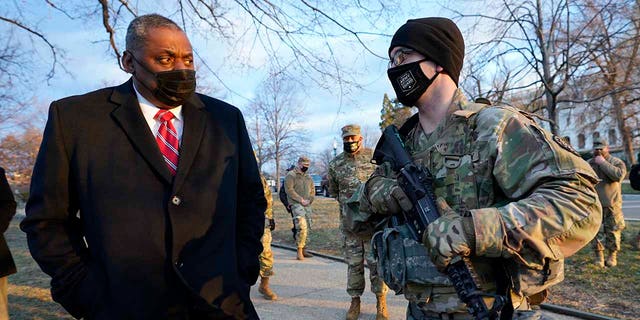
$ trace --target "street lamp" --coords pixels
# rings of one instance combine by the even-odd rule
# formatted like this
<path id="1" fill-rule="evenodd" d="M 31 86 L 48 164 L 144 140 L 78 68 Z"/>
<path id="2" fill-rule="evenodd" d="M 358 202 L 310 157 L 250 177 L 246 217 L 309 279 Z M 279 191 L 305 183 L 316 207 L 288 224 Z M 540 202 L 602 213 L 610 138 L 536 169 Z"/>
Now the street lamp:
<path id="1" fill-rule="evenodd" d="M 332 143 L 333 149 L 333 156 L 336 157 L 337 155 L 337 147 L 338 145 L 336 140 L 334 137 L 333 141 L 333 145 Z"/>

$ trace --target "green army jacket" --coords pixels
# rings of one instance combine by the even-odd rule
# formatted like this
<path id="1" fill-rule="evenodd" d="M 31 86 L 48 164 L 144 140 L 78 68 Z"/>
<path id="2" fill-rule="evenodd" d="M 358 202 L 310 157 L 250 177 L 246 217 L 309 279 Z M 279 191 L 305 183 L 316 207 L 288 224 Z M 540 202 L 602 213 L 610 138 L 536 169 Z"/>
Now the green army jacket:
<path id="1" fill-rule="evenodd" d="M 588 243 L 596 234 L 601 223 L 601 209 L 594 186 L 597 182 L 597 176 L 586 161 L 582 160 L 571 147 L 542 128 L 528 115 L 513 108 L 469 103 L 458 89 L 447 116 L 432 134 L 425 134 L 418 123 L 418 114 L 409 119 L 399 131 L 405 136 L 405 145 L 417 165 L 424 166 L 434 177 L 434 191 L 436 196 L 444 198 L 457 213 L 472 216 L 475 232 L 475 245 L 471 259 L 482 279 L 493 283 L 491 258 L 499 258 L 532 270 L 539 270 L 541 279 L 525 278 L 516 267 L 511 274 L 515 292 L 527 296 L 541 290 L 534 282 L 544 282 L 551 262 L 558 270 L 554 270 L 557 282 L 562 280 L 563 257 L 571 255 Z M 366 185 L 364 199 L 377 192 L 372 192 L 383 180 L 376 177 L 395 177 L 388 164 L 379 165 Z"/>
<path id="2" fill-rule="evenodd" d="M 368 148 L 363 148 L 354 154 L 343 152 L 330 161 L 328 172 L 328 192 L 340 203 L 340 227 L 343 232 L 346 232 L 345 226 L 352 226 L 352 221 L 346 220 L 353 218 L 346 209 L 346 201 L 351 198 L 356 191 L 371 175 L 375 169 L 375 165 L 371 163 L 373 151 Z"/>
<path id="3" fill-rule="evenodd" d="M 314 199 L 315 195 L 315 189 L 313 181 L 311 177 L 307 172 L 303 173 L 297 167 L 286 174 L 285 181 L 285 190 L 287 195 L 288 201 L 290 205 L 296 204 L 300 204 L 303 199 L 307 199 L 312 203 Z"/>
<path id="4" fill-rule="evenodd" d="M 330 161 L 328 172 L 328 190 L 331 196 L 335 197 L 340 204 L 344 204 L 346 200 L 350 198 L 359 186 L 369 178 L 375 169 L 375 165 L 371 163 L 373 151 L 368 148 L 364 148 L 353 154 L 342 152 Z"/>
<path id="5" fill-rule="evenodd" d="M 590 159 L 589 163 L 601 180 L 596 186 L 599 198 L 603 207 L 620 208 L 622 207 L 622 200 L 621 183 L 626 174 L 626 164 L 620 159 L 610 155 L 605 159 L 607 163 L 599 164 L 594 163 L 595 158 Z"/>

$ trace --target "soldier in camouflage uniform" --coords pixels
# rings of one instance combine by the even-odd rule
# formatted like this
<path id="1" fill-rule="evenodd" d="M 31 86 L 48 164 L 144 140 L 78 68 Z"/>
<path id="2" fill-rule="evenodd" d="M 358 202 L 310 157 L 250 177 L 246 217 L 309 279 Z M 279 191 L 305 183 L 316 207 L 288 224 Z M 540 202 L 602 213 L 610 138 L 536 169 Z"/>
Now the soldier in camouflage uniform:
<path id="1" fill-rule="evenodd" d="M 502 312 L 502 319 L 541 319 L 540 312 L 531 310 L 531 305 L 541 301 L 547 287 L 563 280 L 563 261 L 593 239 L 601 223 L 601 209 L 595 189 L 597 177 L 589 165 L 568 145 L 539 126 L 530 115 L 510 107 L 469 103 L 457 87 L 464 54 L 464 41 L 458 28 L 451 20 L 444 18 L 425 18 L 407 21 L 394 35 L 389 50 L 390 61 L 388 75 L 400 102 L 418 107 L 418 112 L 400 128 L 401 137 L 414 162 L 430 171 L 434 179 L 433 186 L 441 216 L 429 225 L 421 244 L 409 237 L 406 225 L 392 223 L 373 237 L 379 261 L 378 271 L 392 290 L 401 290 L 409 301 L 406 319 L 472 319 L 445 274 L 441 273 L 456 256 L 467 256 L 477 275 L 476 280 L 483 292 L 506 296 L 508 301 Z M 412 208 L 412 204 L 399 186 L 389 164 L 379 165 L 366 183 L 359 209 L 379 215 L 397 215 Z"/>
<path id="2" fill-rule="evenodd" d="M 364 293 L 365 281 L 364 261 L 365 256 L 370 270 L 371 291 L 377 296 L 377 320 L 388 319 L 388 314 L 386 308 L 386 297 L 387 287 L 377 273 L 377 265 L 370 251 L 370 245 L 371 235 L 360 237 L 345 229 L 344 219 L 348 212 L 345 208 L 346 200 L 352 197 L 358 187 L 372 174 L 375 167 L 371 162 L 372 150 L 362 146 L 363 139 L 358 125 L 351 124 L 342 127 L 342 135 L 344 151 L 338 155 L 329 163 L 328 178 L 328 190 L 331 195 L 336 198 L 340 205 L 340 215 L 341 221 L 340 228 L 344 236 L 345 258 L 348 264 L 347 285 L 347 292 L 352 298 L 351 304 L 346 316 L 347 320 L 356 320 L 360 313 L 360 296 Z"/>
<path id="3" fill-rule="evenodd" d="M 303 260 L 307 257 L 314 256 L 307 252 L 305 247 L 307 239 L 308 230 L 311 226 L 311 216 L 312 212 L 311 205 L 315 196 L 315 187 L 312 178 L 307 172 L 310 165 L 310 159 L 303 156 L 298 159 L 296 168 L 288 172 L 285 178 L 285 189 L 287 196 L 288 202 L 293 213 L 294 225 L 297 230 L 297 236 L 296 240 L 297 250 L 297 260 Z"/>
<path id="4" fill-rule="evenodd" d="M 277 295 L 269 288 L 269 278 L 274 275 L 273 268 L 273 261 L 274 263 L 273 254 L 271 248 L 271 243 L 272 239 L 271 232 L 275 229 L 276 225 L 273 216 L 273 201 L 271 189 L 267 183 L 265 178 L 261 174 L 262 185 L 263 183 L 263 189 L 267 203 L 267 207 L 265 213 L 265 224 L 264 233 L 261 239 L 263 250 L 259 257 L 260 265 L 260 276 L 261 280 L 258 291 L 268 300 L 277 300 Z"/>
<path id="5" fill-rule="evenodd" d="M 600 138 L 596 138 L 593 143 L 594 157 L 589 160 L 589 163 L 601 180 L 596 187 L 603 210 L 603 220 L 602 229 L 598 236 L 592 241 L 595 254 L 595 264 L 601 267 L 607 266 L 612 267 L 617 266 L 617 253 L 620 249 L 621 233 L 625 226 L 622 208 L 622 202 L 621 183 L 626 175 L 626 164 L 620 159 L 612 156 L 609 152 L 609 147 L 607 142 Z M 608 251 L 608 255 L 605 263 L 604 254 L 605 247 Z M 604 238 L 604 246 L 600 238 Z"/>

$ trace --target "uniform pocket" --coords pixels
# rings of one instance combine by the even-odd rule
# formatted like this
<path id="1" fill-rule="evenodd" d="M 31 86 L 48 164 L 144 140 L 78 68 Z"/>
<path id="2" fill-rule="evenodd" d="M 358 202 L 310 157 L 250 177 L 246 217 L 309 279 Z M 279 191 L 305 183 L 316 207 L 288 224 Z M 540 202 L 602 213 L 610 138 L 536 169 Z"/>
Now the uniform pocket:
<path id="1" fill-rule="evenodd" d="M 437 286 L 450 286 L 451 283 L 447 276 L 439 272 L 430 259 L 426 248 L 420 243 L 412 239 L 405 236 L 403 231 L 404 225 L 392 228 L 388 228 L 378 232 L 373 236 L 372 240 L 374 251 L 377 255 L 378 265 L 378 272 L 383 278 L 386 284 L 397 293 L 401 293 L 403 289 L 408 286 L 420 285 Z"/>

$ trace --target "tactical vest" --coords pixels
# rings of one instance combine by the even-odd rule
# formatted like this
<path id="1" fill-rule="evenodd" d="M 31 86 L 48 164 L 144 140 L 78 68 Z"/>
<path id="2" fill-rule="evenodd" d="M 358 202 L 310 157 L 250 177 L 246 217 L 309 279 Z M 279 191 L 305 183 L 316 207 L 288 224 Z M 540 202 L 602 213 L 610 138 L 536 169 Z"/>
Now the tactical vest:
<path id="1" fill-rule="evenodd" d="M 482 154 L 490 142 L 479 140 L 476 130 L 476 119 L 478 114 L 486 105 L 471 104 L 467 110 L 457 110 L 443 132 L 433 133 L 438 135 L 434 144 L 428 149 L 416 152 L 410 139 L 405 140 L 405 145 L 412 157 L 415 164 L 427 168 L 434 178 L 433 188 L 437 197 L 443 197 L 455 212 L 463 214 L 473 209 L 497 206 L 506 199 L 494 184 L 492 173 L 494 159 L 490 159 Z M 425 301 L 434 292 L 451 292 L 451 283 L 445 275 L 437 271 L 423 245 L 409 238 L 407 228 L 403 225 L 389 227 L 375 234 L 372 243 L 378 258 L 378 270 L 389 287 L 397 293 L 403 292 L 409 300 Z M 543 266 L 526 266 L 509 260 L 475 257 L 471 260 L 478 277 L 475 282 L 486 292 L 495 292 L 497 283 L 509 286 L 514 291 L 525 296 L 530 296 L 542 291 L 547 287 L 563 280 L 563 260 L 549 261 Z M 408 121 L 399 131 L 406 136 L 417 124 L 417 116 L 414 121 Z"/>

